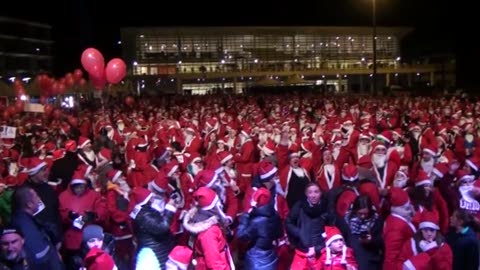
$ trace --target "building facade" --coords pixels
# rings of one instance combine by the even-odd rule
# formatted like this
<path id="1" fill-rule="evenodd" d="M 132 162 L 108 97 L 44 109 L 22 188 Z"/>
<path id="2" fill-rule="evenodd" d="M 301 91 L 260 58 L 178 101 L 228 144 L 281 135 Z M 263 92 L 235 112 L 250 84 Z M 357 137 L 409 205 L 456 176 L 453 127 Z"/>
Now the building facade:
<path id="1" fill-rule="evenodd" d="M 307 85 L 317 86 L 339 92 L 346 91 L 362 92 L 372 88 L 373 39 L 371 27 L 213 27 L 181 28 L 122 28 L 123 56 L 129 68 L 130 75 L 137 79 L 139 88 L 155 88 L 162 91 L 181 93 L 201 94 L 210 93 L 215 90 L 239 93 L 252 86 Z M 376 45 L 377 69 L 377 88 L 402 83 L 412 86 L 417 81 L 427 81 L 431 85 L 435 84 L 436 67 L 429 65 L 402 65 L 400 42 L 412 29 L 407 28 L 381 27 L 377 29 Z"/>
<path id="2" fill-rule="evenodd" d="M 0 17 L 0 74 L 3 78 L 16 77 L 30 77 L 42 71 L 50 71 L 53 63 L 52 50 L 53 42 L 51 38 L 51 26 L 46 24 L 4 17 Z"/>

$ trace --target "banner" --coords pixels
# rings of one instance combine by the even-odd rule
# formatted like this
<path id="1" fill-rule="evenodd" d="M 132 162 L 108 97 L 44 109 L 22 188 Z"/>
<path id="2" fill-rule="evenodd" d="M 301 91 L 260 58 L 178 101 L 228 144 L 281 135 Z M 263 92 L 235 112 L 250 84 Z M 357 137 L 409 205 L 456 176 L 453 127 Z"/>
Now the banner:
<path id="1" fill-rule="evenodd" d="M 0 129 L 0 138 L 5 139 L 14 139 L 16 136 L 16 127 L 6 126 L 1 126 Z"/>
<path id="2" fill-rule="evenodd" d="M 24 111 L 27 112 L 33 112 L 44 113 L 44 105 L 40 104 L 32 103 L 26 103 L 24 107 Z"/>

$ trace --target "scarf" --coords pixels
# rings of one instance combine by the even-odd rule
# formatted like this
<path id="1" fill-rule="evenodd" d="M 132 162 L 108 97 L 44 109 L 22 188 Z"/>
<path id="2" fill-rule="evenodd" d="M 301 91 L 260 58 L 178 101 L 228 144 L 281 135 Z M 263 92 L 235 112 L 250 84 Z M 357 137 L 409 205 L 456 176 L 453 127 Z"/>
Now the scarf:
<path id="1" fill-rule="evenodd" d="M 364 220 L 352 215 L 351 210 L 349 210 L 345 216 L 345 220 L 349 226 L 352 233 L 352 234 L 356 235 L 360 235 L 363 233 L 367 232 L 371 232 L 371 230 L 375 223 L 378 218 L 378 214 L 374 213 L 371 217 Z"/>
<path id="2" fill-rule="evenodd" d="M 303 210 L 309 217 L 314 218 L 319 217 L 323 212 L 323 210 L 320 203 L 315 205 L 312 205 L 308 200 L 304 200 L 302 203 L 302 208 Z"/>

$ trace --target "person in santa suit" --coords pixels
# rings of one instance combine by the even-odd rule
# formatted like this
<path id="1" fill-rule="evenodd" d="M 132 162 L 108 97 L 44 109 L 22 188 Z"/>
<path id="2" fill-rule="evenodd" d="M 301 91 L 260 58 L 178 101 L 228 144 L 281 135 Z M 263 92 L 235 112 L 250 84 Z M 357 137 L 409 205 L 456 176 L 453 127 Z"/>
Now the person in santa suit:
<path id="1" fill-rule="evenodd" d="M 189 247 L 180 245 L 176 245 L 172 250 L 169 255 L 166 264 L 166 270 L 188 270 L 192 260 L 193 255 L 193 251 Z M 153 269 L 148 265 L 144 265 L 149 269 L 156 270 L 161 270 L 159 269 Z M 141 268 L 139 269 L 143 269 L 145 268 Z"/>
<path id="2" fill-rule="evenodd" d="M 49 177 L 48 175 L 49 182 L 54 182 L 59 184 L 59 190 L 62 191 L 68 188 L 69 183 L 72 178 L 73 174 L 80 163 L 81 162 L 78 157 L 77 152 L 77 146 L 76 142 L 72 140 L 66 141 L 64 146 L 65 148 L 65 155 L 61 158 L 53 162 L 51 167 Z"/>
<path id="3" fill-rule="evenodd" d="M 354 255 L 354 251 L 349 247 L 347 247 L 343 236 L 338 228 L 334 226 L 326 226 L 325 229 L 326 238 L 325 241 L 325 248 L 321 250 L 321 255 L 317 262 L 317 267 L 314 269 L 323 270 L 355 270 L 359 269 Z"/>
<path id="4" fill-rule="evenodd" d="M 218 196 L 215 191 L 207 187 L 200 187 L 194 194 L 194 198 L 197 206 L 189 210 L 185 216 L 183 222 L 184 228 L 192 234 L 192 250 L 194 250 L 194 259 L 192 263 L 196 270 L 218 269 L 227 270 L 235 270 L 234 264 L 227 241 L 227 236 L 224 232 L 228 226 L 229 221 L 227 221 L 225 213 L 223 213 L 221 204 Z"/>
<path id="5" fill-rule="evenodd" d="M 224 218 L 225 220 L 231 222 L 228 224 L 232 224 L 236 217 L 238 213 L 239 201 L 237 196 L 238 192 L 237 188 L 237 194 L 228 182 L 227 184 L 224 178 L 214 171 L 206 169 L 199 172 L 195 177 L 195 184 L 199 187 L 206 187 L 211 189 L 215 191 L 220 199 L 219 203 L 222 205 L 222 213 L 226 214 Z"/>
<path id="6" fill-rule="evenodd" d="M 105 200 L 101 196 L 100 194 L 89 188 L 86 180 L 85 179 L 85 171 L 76 171 L 74 174 L 70 183 L 70 188 L 62 192 L 59 197 L 59 208 L 61 219 L 65 229 L 63 243 L 64 253 L 66 257 L 67 265 L 75 265 L 74 257 L 80 254 L 82 239 L 82 232 L 84 225 L 93 223 L 100 224 L 106 221 L 107 217 L 107 208 Z"/>
<path id="7" fill-rule="evenodd" d="M 238 151 L 234 157 L 238 174 L 238 178 L 237 183 L 240 189 L 244 190 L 251 185 L 252 175 L 252 167 L 254 162 L 255 154 L 255 147 L 251 137 L 250 136 L 251 129 L 249 124 L 245 123 L 239 135 L 240 139 L 240 147 Z"/>
<path id="8" fill-rule="evenodd" d="M 438 190 L 434 188 L 432 179 L 424 171 L 420 171 L 415 180 L 415 186 L 408 190 L 415 212 L 414 216 L 412 218 L 412 223 L 417 226 L 419 224 L 421 217 L 421 212 L 426 211 L 434 212 L 439 218 L 441 232 L 445 234 L 448 230 L 448 223 L 449 216 L 447 204 Z"/>
<path id="9" fill-rule="evenodd" d="M 480 219 L 480 203 L 476 197 L 478 197 L 475 191 L 478 184 L 474 178 L 474 176 L 469 174 L 463 170 L 459 170 L 456 174 L 458 186 L 458 192 L 459 196 L 457 196 L 458 200 L 458 208 L 466 210 L 470 214 L 476 219 Z M 449 198 L 450 200 L 456 198 Z"/>
<path id="10" fill-rule="evenodd" d="M 424 115 L 419 121 L 418 119 L 418 124 L 421 131 L 418 141 L 419 145 L 419 149 L 422 149 L 427 146 L 431 146 L 436 149 L 438 149 L 437 141 L 435 138 L 433 130 L 429 125 L 429 121 L 428 116 Z"/>
<path id="11" fill-rule="evenodd" d="M 204 164 L 201 156 L 197 154 L 192 154 L 189 158 L 189 162 L 187 166 L 187 170 L 181 174 L 180 179 L 182 192 L 185 197 L 185 208 L 188 210 L 193 202 L 193 193 L 196 188 L 194 178 L 198 173 L 204 169 Z"/>
<path id="12" fill-rule="evenodd" d="M 447 163 L 447 164 L 451 161 L 455 159 L 455 155 L 453 151 L 450 148 L 448 144 L 448 140 L 447 135 L 441 134 L 440 134 L 436 136 L 436 137 L 438 144 L 438 151 L 436 155 L 437 157 L 437 163 Z"/>
<path id="13" fill-rule="evenodd" d="M 412 150 L 410 145 L 404 136 L 404 135 L 403 131 L 399 128 L 392 130 L 392 142 L 393 140 L 392 146 L 396 149 L 400 156 L 401 160 L 401 167 L 406 167 L 408 168 L 412 162 L 413 161 Z"/>
<path id="14" fill-rule="evenodd" d="M 344 119 L 341 126 L 342 138 L 342 146 L 339 155 L 337 159 L 339 166 L 343 166 L 343 164 L 348 163 L 354 153 L 358 143 L 360 132 L 356 130 L 351 117 L 347 115 Z"/>
<path id="15" fill-rule="evenodd" d="M 429 211 L 424 211 L 421 215 L 421 219 L 418 228 L 419 229 L 409 241 L 405 242 L 399 256 L 398 265 L 396 269 L 426 269 L 451 270 L 452 268 L 453 255 L 450 247 L 440 232 L 438 216 L 434 213 Z"/>
<path id="16" fill-rule="evenodd" d="M 477 180 L 480 176 L 480 169 L 479 171 L 480 165 L 480 157 L 476 156 L 474 156 L 465 160 L 465 164 L 463 168 L 463 170 L 467 172 L 468 174 L 473 175 Z"/>
<path id="17" fill-rule="evenodd" d="M 393 187 L 389 190 L 390 208 L 391 213 L 385 220 L 383 232 L 383 237 L 385 244 L 385 249 L 383 267 L 382 269 L 396 269 L 398 263 L 401 250 L 404 244 L 412 238 L 416 231 L 415 226 L 410 222 L 413 215 L 413 208 L 409 200 L 407 192 L 399 188 Z"/>
<path id="18" fill-rule="evenodd" d="M 368 170 L 372 166 L 370 157 L 371 153 L 371 138 L 369 134 L 362 132 L 359 136 L 358 142 L 357 144 L 356 151 L 353 151 L 352 154 L 353 162 L 359 166 L 361 167 L 368 168 Z"/>
<path id="19" fill-rule="evenodd" d="M 158 170 L 151 162 L 151 158 L 147 152 L 148 143 L 144 140 L 139 138 L 135 147 L 135 151 L 133 155 L 133 159 L 129 163 L 127 170 L 127 181 L 131 187 L 135 187 L 140 186 L 144 187 L 152 180 L 153 180 L 158 172 Z"/>
<path id="20" fill-rule="evenodd" d="M 386 147 L 384 143 L 382 143 L 377 141 L 372 144 L 372 162 L 373 166 L 372 169 L 374 173 L 375 180 L 377 184 L 380 189 L 384 189 L 392 185 L 393 180 L 395 175 L 399 168 L 399 156 L 395 149 L 392 151 Z"/>
<path id="21" fill-rule="evenodd" d="M 479 260 L 479 249 L 477 235 L 475 229 L 478 227 L 472 216 L 464 209 L 457 209 L 452 215 L 450 219 L 451 230 L 447 235 L 447 242 L 450 246 L 453 252 L 453 267 L 450 269 L 457 270 L 478 270 L 480 265 Z"/>
<path id="22" fill-rule="evenodd" d="M 86 166 L 95 169 L 97 165 L 97 161 L 96 154 L 93 149 L 92 146 L 90 139 L 89 139 L 85 137 L 81 136 L 78 141 L 78 148 L 77 155 L 80 161 Z"/>
<path id="23" fill-rule="evenodd" d="M 258 189 L 254 192 L 250 203 L 252 207 L 248 212 L 239 217 L 240 221 L 237 233 L 237 237 L 242 241 L 250 241 L 249 250 L 246 252 L 244 269 L 269 270 L 277 270 L 278 258 L 275 249 L 274 241 L 280 238 L 283 234 L 281 220 L 271 202 L 271 194 L 269 190 L 263 187 Z"/>
<path id="24" fill-rule="evenodd" d="M 422 150 L 422 156 L 421 160 L 414 164 L 410 173 L 411 177 L 415 179 L 419 173 L 420 169 L 421 170 L 425 172 L 430 176 L 436 163 L 436 158 L 437 150 L 432 146 L 425 146 Z"/>
<path id="25" fill-rule="evenodd" d="M 108 223 L 108 231 L 111 232 L 115 242 L 115 253 L 117 261 L 120 265 L 129 266 L 133 265 L 133 253 L 134 248 L 133 243 L 133 233 L 129 215 L 130 211 L 129 207 L 129 194 L 131 190 L 126 181 L 126 180 L 121 171 L 111 169 L 106 173 L 107 183 L 107 192 L 106 196 Z"/>
<path id="26" fill-rule="evenodd" d="M 236 124 L 232 120 L 226 127 L 227 132 L 228 132 L 223 139 L 228 147 L 231 151 L 236 151 L 236 146 L 240 144 L 240 139 L 237 133 L 237 129 Z"/>
<path id="27" fill-rule="evenodd" d="M 316 180 L 319 185 L 322 192 L 325 193 L 332 189 L 341 186 L 340 176 L 341 172 L 336 164 L 333 159 L 332 153 L 330 149 L 325 149 L 323 153 L 323 162 L 320 168 L 316 174 Z"/>
<path id="28" fill-rule="evenodd" d="M 197 131 L 192 127 L 190 126 L 184 129 L 184 146 L 185 146 L 182 152 L 187 153 L 193 154 L 194 153 L 199 153 L 201 149 L 202 145 L 202 143 L 201 138 L 197 135 Z"/>

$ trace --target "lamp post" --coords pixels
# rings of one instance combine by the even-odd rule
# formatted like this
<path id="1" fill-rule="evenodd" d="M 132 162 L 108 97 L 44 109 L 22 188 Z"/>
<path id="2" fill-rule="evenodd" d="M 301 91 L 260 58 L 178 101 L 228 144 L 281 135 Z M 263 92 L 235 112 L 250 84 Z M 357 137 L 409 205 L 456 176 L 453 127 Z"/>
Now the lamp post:
<path id="1" fill-rule="evenodd" d="M 372 38 L 373 46 L 373 81 L 373 94 L 376 95 L 377 93 L 377 68 L 376 41 L 376 35 L 377 37 L 376 30 L 376 0 L 372 0 L 372 20 L 373 34 Z"/>

